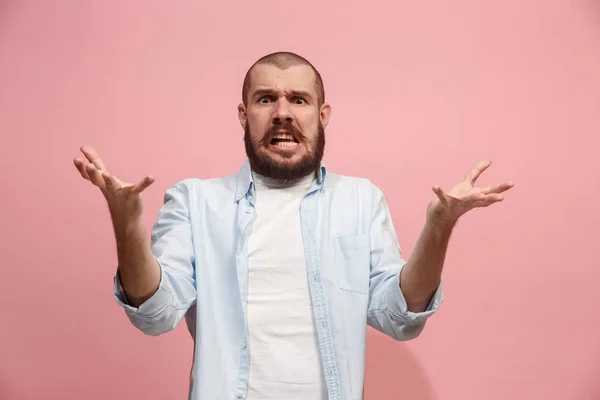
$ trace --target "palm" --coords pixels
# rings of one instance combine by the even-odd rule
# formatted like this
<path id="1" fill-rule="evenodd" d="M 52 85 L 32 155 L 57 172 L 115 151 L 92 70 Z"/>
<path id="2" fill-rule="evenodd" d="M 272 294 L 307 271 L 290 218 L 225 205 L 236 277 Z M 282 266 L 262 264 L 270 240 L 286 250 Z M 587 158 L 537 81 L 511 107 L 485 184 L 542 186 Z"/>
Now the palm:
<path id="1" fill-rule="evenodd" d="M 88 146 L 84 146 L 80 149 L 88 161 L 76 157 L 74 163 L 83 178 L 90 181 L 101 190 L 107 201 L 112 214 L 117 217 L 122 218 L 134 218 L 139 216 L 142 211 L 142 200 L 140 195 L 146 188 L 152 184 L 154 180 L 151 176 L 146 176 L 142 180 L 135 184 L 124 182 L 108 172 L 97 152 L 92 148 Z"/>
<path id="2" fill-rule="evenodd" d="M 437 217 L 452 221 L 456 220 L 471 209 L 479 207 L 486 207 L 490 205 L 503 200 L 503 193 L 514 186 L 513 182 L 509 182 L 483 187 L 476 187 L 475 184 L 480 175 L 491 165 L 491 161 L 487 160 L 481 160 L 471 169 L 464 179 L 447 192 L 436 186 L 432 189 L 438 198 L 430 205 L 430 212 Z"/>
<path id="3" fill-rule="evenodd" d="M 118 197 L 125 196 L 129 195 L 135 184 L 127 182 L 125 182 L 116 177 L 115 178 L 115 190 L 111 194 Z"/>

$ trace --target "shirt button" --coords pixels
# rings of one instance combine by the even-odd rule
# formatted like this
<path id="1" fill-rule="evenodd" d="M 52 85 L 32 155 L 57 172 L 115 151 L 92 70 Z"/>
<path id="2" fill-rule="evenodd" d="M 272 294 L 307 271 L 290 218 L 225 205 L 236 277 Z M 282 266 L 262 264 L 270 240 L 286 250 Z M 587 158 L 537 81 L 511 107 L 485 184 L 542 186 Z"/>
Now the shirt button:
<path id="1" fill-rule="evenodd" d="M 246 349 L 247 348 L 247 344 L 245 343 L 242 344 L 242 349 Z"/>
<path id="2" fill-rule="evenodd" d="M 249 208 L 246 208 L 246 213 L 249 214 L 253 211 Z"/>
<path id="3" fill-rule="evenodd" d="M 237 393 L 237 397 L 240 398 L 244 397 L 243 396 L 243 392 L 242 391 L 238 391 Z"/>

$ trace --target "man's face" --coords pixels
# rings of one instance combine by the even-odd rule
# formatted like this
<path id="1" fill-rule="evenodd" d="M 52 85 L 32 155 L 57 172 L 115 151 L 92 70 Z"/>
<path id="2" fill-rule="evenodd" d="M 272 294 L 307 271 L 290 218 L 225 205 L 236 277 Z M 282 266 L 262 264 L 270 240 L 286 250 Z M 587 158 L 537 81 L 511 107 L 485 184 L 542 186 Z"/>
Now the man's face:
<path id="1" fill-rule="evenodd" d="M 271 65 L 259 65 L 254 67 L 251 73 L 251 86 L 248 92 L 247 106 L 240 104 L 238 108 L 240 121 L 245 131 L 245 147 L 252 169 L 259 174 L 276 179 L 291 180 L 300 178 L 316 171 L 319 167 L 323 156 L 325 143 L 324 130 L 329 120 L 330 106 L 326 104 L 319 106 L 315 82 L 315 74 L 309 66 L 302 65 L 292 66 L 283 70 Z"/>

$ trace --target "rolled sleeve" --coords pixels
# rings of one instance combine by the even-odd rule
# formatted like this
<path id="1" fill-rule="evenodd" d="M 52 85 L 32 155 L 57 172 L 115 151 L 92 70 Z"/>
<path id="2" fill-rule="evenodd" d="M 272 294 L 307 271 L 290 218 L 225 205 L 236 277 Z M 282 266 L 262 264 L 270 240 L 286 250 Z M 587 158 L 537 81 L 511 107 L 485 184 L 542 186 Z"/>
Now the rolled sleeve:
<path id="1" fill-rule="evenodd" d="M 441 282 L 431 299 L 425 311 L 416 313 L 408 310 L 407 303 L 400 285 L 400 272 L 394 276 L 387 288 L 384 300 L 390 313 L 400 319 L 404 319 L 409 323 L 418 323 L 425 320 L 436 312 L 444 299 L 443 291 Z"/>
<path id="2" fill-rule="evenodd" d="M 159 287 L 153 295 L 138 307 L 134 307 L 130 305 L 120 281 L 119 273 L 117 273 L 114 278 L 114 296 L 118 305 L 124 308 L 127 314 L 130 318 L 141 317 L 151 317 L 161 312 L 165 307 L 165 305 L 170 303 L 172 294 L 170 290 L 165 285 L 165 274 L 163 269 L 161 267 L 161 275 Z"/>

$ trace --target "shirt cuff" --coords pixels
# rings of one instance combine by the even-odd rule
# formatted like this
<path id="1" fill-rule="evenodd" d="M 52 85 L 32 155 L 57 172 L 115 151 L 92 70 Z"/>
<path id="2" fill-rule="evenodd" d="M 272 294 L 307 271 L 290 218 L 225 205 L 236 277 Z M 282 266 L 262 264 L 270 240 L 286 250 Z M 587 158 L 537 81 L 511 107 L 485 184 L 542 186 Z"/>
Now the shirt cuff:
<path id="1" fill-rule="evenodd" d="M 128 314 L 149 317 L 155 316 L 171 304 L 172 293 L 171 292 L 166 284 L 166 279 L 164 271 L 161 266 L 161 274 L 159 286 L 156 292 L 148 299 L 138 307 L 131 306 L 128 301 L 120 280 L 118 272 L 115 274 L 114 281 L 114 297 L 118 305 L 124 308 Z"/>
<path id="2" fill-rule="evenodd" d="M 406 300 L 400 286 L 400 271 L 392 280 L 389 285 L 386 295 L 386 301 L 388 310 L 395 316 L 408 322 L 417 323 L 422 321 L 434 314 L 442 303 L 444 299 L 441 281 L 436 291 L 424 312 L 416 312 L 408 311 Z"/>

